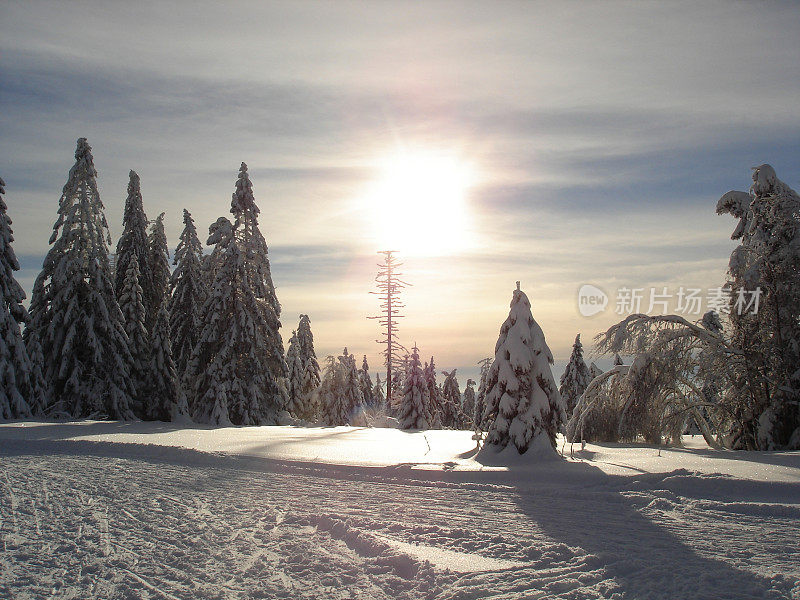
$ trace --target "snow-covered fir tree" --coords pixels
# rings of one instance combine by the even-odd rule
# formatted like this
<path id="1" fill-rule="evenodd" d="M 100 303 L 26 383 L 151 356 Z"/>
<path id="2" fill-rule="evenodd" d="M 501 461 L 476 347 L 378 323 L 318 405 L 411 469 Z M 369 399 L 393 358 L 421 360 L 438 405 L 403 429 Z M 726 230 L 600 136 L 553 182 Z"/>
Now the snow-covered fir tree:
<path id="1" fill-rule="evenodd" d="M 75 153 L 76 162 L 70 171 L 59 202 L 58 215 L 50 241 L 52 245 L 35 284 L 30 307 L 30 324 L 26 329 L 37 336 L 43 355 L 43 373 L 54 402 L 51 412 L 54 416 L 66 414 L 76 417 L 95 415 L 118 419 L 129 419 L 134 417 L 130 407 L 133 386 L 130 379 L 130 355 L 123 317 L 116 299 L 111 273 L 108 246 L 111 242 L 103 206 L 97 189 L 95 169 L 90 147 L 85 138 L 80 138 Z"/>
<path id="2" fill-rule="evenodd" d="M 603 370 L 598 367 L 595 362 L 591 362 L 589 368 L 591 379 L 594 379 L 599 376 L 603 374 Z"/>
<path id="3" fill-rule="evenodd" d="M 345 348 L 342 355 L 335 361 L 328 361 L 320 392 L 320 399 L 323 421 L 329 426 L 350 425 L 360 418 L 364 411 L 363 393 L 359 379 L 355 357 Z"/>
<path id="4" fill-rule="evenodd" d="M 474 418 L 476 407 L 476 397 L 475 386 L 476 382 L 470 378 L 466 381 L 466 386 L 463 395 L 463 412 L 465 420 L 463 425 L 465 429 L 470 429 L 474 427 L 475 418 Z"/>
<path id="5" fill-rule="evenodd" d="M 311 421 L 315 419 L 319 411 L 319 407 L 317 403 L 317 391 L 321 383 L 320 368 L 316 357 L 311 357 L 306 360 L 304 367 L 301 391 L 298 399 L 302 402 L 298 404 L 298 415 L 302 418 Z"/>
<path id="6" fill-rule="evenodd" d="M 551 371 L 553 357 L 540 327 L 533 318 L 529 300 L 518 284 L 513 293 L 509 315 L 501 328 L 495 351 L 495 357 L 487 379 L 486 412 L 490 417 L 491 423 L 487 437 L 488 443 L 501 449 L 513 445 L 521 455 L 531 448 L 541 451 L 548 447 L 553 451 L 557 434 L 565 420 L 564 408 Z"/>
<path id="7" fill-rule="evenodd" d="M 565 407 L 567 418 L 571 416 L 575 406 L 578 400 L 585 390 L 592 379 L 590 372 L 583 358 L 583 348 L 580 339 L 580 334 L 577 334 L 575 340 L 571 356 L 569 361 L 561 378 L 559 392 Z"/>
<path id="8" fill-rule="evenodd" d="M 693 419 L 708 445 L 751 450 L 792 449 L 800 447 L 800 310 L 800 196 L 779 179 L 770 165 L 755 167 L 750 192 L 732 191 L 724 194 L 717 204 L 717 213 L 730 213 L 739 220 L 732 238 L 741 241 L 730 256 L 728 284 L 716 290 L 716 303 L 727 314 L 724 323 L 715 312 L 707 312 L 699 322 L 690 322 L 679 315 L 631 315 L 598 337 L 596 348 L 605 353 L 623 352 L 635 358 L 623 377 L 615 377 L 608 394 L 599 385 L 607 374 L 595 379 L 588 389 L 597 388 L 596 401 L 602 396 L 611 399 L 612 427 L 606 432 L 625 442 L 640 438 L 652 443 L 678 439 L 688 417 Z M 586 404 L 580 415 L 597 412 L 596 407 Z M 625 365 L 616 365 L 612 371 L 620 371 Z"/>
<path id="9" fill-rule="evenodd" d="M 270 309 L 264 313 L 268 320 L 267 337 L 264 345 L 265 359 L 270 369 L 272 378 L 276 381 L 284 380 L 288 375 L 288 369 L 284 357 L 284 348 L 280 333 L 280 321 L 281 307 L 278 301 L 272 278 L 266 241 L 259 228 L 258 217 L 260 210 L 256 204 L 246 164 L 242 162 L 232 198 L 230 211 L 234 218 L 234 229 L 244 262 L 244 272 L 255 298 L 263 300 Z"/>
<path id="10" fill-rule="evenodd" d="M 25 294 L 14 275 L 14 271 L 19 271 L 19 264 L 12 246 L 14 239 L 11 227 L 12 222 L 7 213 L 7 206 L 3 197 L 5 193 L 5 182 L 0 177 L 0 386 L 0 420 L 23 419 L 43 412 L 45 400 L 39 382 L 34 374 L 34 369 L 23 339 L 20 327 L 27 319 L 27 313 L 22 304 L 25 298 Z"/>
<path id="11" fill-rule="evenodd" d="M 401 358 L 395 356 L 393 363 L 391 382 L 391 397 L 387 397 L 387 405 L 394 415 L 402 404 L 403 398 L 404 383 L 407 374 L 410 362 L 410 354 L 406 352 Z"/>
<path id="12" fill-rule="evenodd" d="M 228 382 L 236 378 L 236 362 L 227 363 L 222 357 L 223 352 L 234 357 L 237 349 L 224 348 L 223 327 L 223 315 L 227 316 L 242 309 L 237 302 L 238 281 L 235 275 L 240 257 L 233 237 L 232 224 L 227 218 L 220 217 L 209 229 L 208 245 L 214 245 L 215 266 L 219 265 L 220 269 L 208 270 L 205 275 L 213 275 L 213 280 L 209 282 L 208 293 L 201 312 L 201 321 L 203 325 L 187 365 L 184 379 L 191 386 L 188 398 L 190 413 L 193 420 L 222 426 L 230 425 Z M 226 273 L 216 280 L 223 265 L 227 267 Z M 211 329 L 208 317 L 215 320 L 217 326 Z"/>
<path id="13" fill-rule="evenodd" d="M 186 397 L 179 382 L 172 355 L 169 333 L 169 313 L 163 304 L 155 321 L 151 338 L 151 347 L 149 371 L 151 377 L 147 386 L 146 417 L 151 420 L 168 421 L 188 420 L 189 414 Z"/>
<path id="14" fill-rule="evenodd" d="M 288 412 L 292 415 L 299 418 L 300 414 L 304 412 L 304 408 L 301 396 L 304 371 L 304 366 L 300 354 L 300 344 L 297 337 L 296 331 L 294 331 L 290 339 L 286 355 L 286 361 L 288 369 L 287 388 L 289 402 L 287 406 Z"/>
<path id="15" fill-rule="evenodd" d="M 461 404 L 461 395 L 458 382 L 456 378 L 456 368 L 451 371 L 441 371 L 445 378 L 442 386 L 441 395 L 441 402 L 440 406 L 442 427 L 450 429 L 462 429 L 464 420 Z"/>
<path id="16" fill-rule="evenodd" d="M 213 285 L 218 267 L 221 262 L 221 251 L 218 247 L 218 245 L 214 245 L 210 253 L 203 255 L 201 261 L 201 271 L 206 289 L 210 291 Z M 209 226 L 209 232 L 211 235 L 220 222 L 219 219 Z"/>
<path id="17" fill-rule="evenodd" d="M 747 363 L 735 369 L 736 375 L 724 395 L 728 403 L 734 404 L 736 428 L 733 434 L 735 448 L 768 450 L 800 447 L 800 195 L 779 179 L 771 165 L 763 164 L 754 169 L 750 192 L 731 191 L 721 197 L 717 205 L 717 213 L 730 213 L 740 221 L 731 238 L 741 242 L 730 255 L 729 271 L 731 342 L 749 357 Z"/>
<path id="18" fill-rule="evenodd" d="M 340 391 L 341 403 L 343 410 L 342 416 L 346 419 L 346 424 L 353 424 L 355 420 L 363 415 L 365 407 L 364 402 L 363 389 L 355 357 L 353 354 L 349 354 L 347 348 L 344 348 L 343 355 L 339 357 L 343 376 L 341 380 L 342 386 Z"/>
<path id="19" fill-rule="evenodd" d="M 587 441 L 592 442 L 617 442 L 621 440 L 620 424 L 622 416 L 625 412 L 625 407 L 632 398 L 625 392 L 623 381 L 628 375 L 629 367 L 624 365 L 616 365 L 607 372 L 601 373 L 592 380 L 580 398 L 564 430 L 567 440 L 571 442 Z M 663 416 L 663 405 L 660 412 Z M 641 413 L 637 418 L 641 418 Z"/>
<path id="20" fill-rule="evenodd" d="M 442 390 L 437 382 L 435 361 L 433 356 L 431 356 L 430 362 L 425 364 L 423 371 L 426 384 L 427 395 L 426 404 L 428 412 L 426 416 L 429 428 L 434 429 L 442 429 L 445 425 L 443 417 L 443 399 Z"/>
<path id="21" fill-rule="evenodd" d="M 286 391 L 282 383 L 274 379 L 269 364 L 275 334 L 271 329 L 275 323 L 271 307 L 257 297 L 250 285 L 245 256 L 236 242 L 236 228 L 228 219 L 220 218 L 210 230 L 209 244 L 217 244 L 221 259 L 212 290 L 203 307 L 203 329 L 193 352 L 187 372 L 188 380 L 194 382 L 193 399 L 191 404 L 192 414 L 196 421 L 220 425 L 230 422 L 238 425 L 275 424 L 285 406 Z"/>
<path id="22" fill-rule="evenodd" d="M 379 408 L 384 406 L 385 402 L 385 394 L 383 389 L 383 385 L 380 378 L 380 374 L 376 374 L 376 381 L 373 390 L 373 397 L 375 406 Z"/>
<path id="23" fill-rule="evenodd" d="M 118 297 L 120 308 L 125 322 L 124 326 L 128 341 L 128 347 L 131 356 L 130 369 L 130 376 L 135 392 L 130 406 L 138 418 L 147 418 L 150 411 L 147 405 L 149 397 L 147 389 L 152 377 L 150 369 L 152 347 L 145 326 L 146 311 L 143 302 L 143 291 L 139 282 L 140 275 L 137 257 L 133 254 L 128 261 L 128 265 L 123 287 Z"/>
<path id="24" fill-rule="evenodd" d="M 51 413 L 51 398 L 50 389 L 44 377 L 43 371 L 44 359 L 44 354 L 37 331 L 28 326 L 25 331 L 28 335 L 23 334 L 23 338 L 30 361 L 31 365 L 31 385 L 34 392 L 34 397 L 39 399 L 29 400 L 29 404 L 34 416 L 58 416 Z"/>
<path id="25" fill-rule="evenodd" d="M 429 425 L 428 419 L 430 414 L 430 409 L 428 405 L 428 386 L 419 357 L 419 350 L 415 344 L 411 354 L 407 373 L 403 388 L 403 400 L 399 410 L 398 418 L 401 429 L 414 429 L 423 430 L 428 429 Z"/>
<path id="26" fill-rule="evenodd" d="M 315 353 L 313 335 L 311 330 L 310 319 L 308 315 L 302 314 L 300 320 L 297 331 L 297 336 L 299 344 L 299 356 L 303 366 L 302 382 L 299 394 L 295 400 L 298 417 L 313 421 L 317 413 L 316 393 L 320 385 L 321 380 L 320 367 Z"/>
<path id="27" fill-rule="evenodd" d="M 317 392 L 317 402 L 319 406 L 320 414 L 322 422 L 330 426 L 334 426 L 346 424 L 341 417 L 343 411 L 340 393 L 342 385 L 341 381 L 343 377 L 341 363 L 332 356 L 328 356 L 325 360 L 325 366 L 322 376 L 321 383 Z"/>
<path id="28" fill-rule="evenodd" d="M 193 350 L 197 342 L 202 327 L 201 316 L 203 304 L 208 294 L 208 290 L 202 269 L 202 247 L 197 235 L 195 225 L 190 213 L 184 209 L 183 214 L 184 227 L 174 257 L 175 269 L 172 274 L 170 283 L 171 291 L 168 307 L 169 313 L 169 328 L 174 360 L 177 374 L 182 379 Z"/>
<path id="29" fill-rule="evenodd" d="M 404 384 L 407 372 L 405 364 L 408 362 L 405 360 L 399 364 L 395 366 L 392 372 L 391 397 L 387 399 L 387 408 L 390 414 L 395 415 L 402 405 Z"/>
<path id="30" fill-rule="evenodd" d="M 145 325 L 148 333 L 152 331 L 155 321 L 162 306 L 167 301 L 171 276 L 169 265 L 169 252 L 164 227 L 164 215 L 163 211 L 152 224 L 148 240 L 148 269 L 152 286 L 148 293 L 144 296 L 146 315 Z"/>
<path id="31" fill-rule="evenodd" d="M 426 384 L 426 395 L 425 404 L 428 408 L 428 414 L 427 416 L 429 428 L 436 429 L 441 429 L 442 427 L 440 416 L 440 406 L 436 403 L 437 397 L 431 397 L 431 389 L 429 385 L 429 376 L 430 368 L 428 362 L 424 362 L 422 368 L 424 377 Z M 434 428 L 432 424 L 435 415 L 437 424 Z"/>
<path id="32" fill-rule="evenodd" d="M 484 431 L 489 428 L 485 418 L 485 406 L 486 387 L 489 371 L 494 358 L 488 357 L 478 362 L 480 369 L 480 378 L 473 419 L 475 424 L 475 430 Z"/>
<path id="33" fill-rule="evenodd" d="M 132 169 L 129 173 L 128 193 L 125 203 L 123 218 L 123 231 L 117 243 L 115 259 L 115 283 L 114 287 L 117 298 L 121 298 L 131 259 L 135 257 L 139 266 L 139 284 L 142 288 L 146 304 L 152 294 L 152 279 L 149 268 L 149 251 L 147 227 L 148 221 L 144 210 L 139 175 Z"/>
<path id="34" fill-rule="evenodd" d="M 366 355 L 363 355 L 362 365 L 359 371 L 359 379 L 361 383 L 365 405 L 369 407 L 375 407 L 376 405 L 373 393 L 373 387 Z"/>

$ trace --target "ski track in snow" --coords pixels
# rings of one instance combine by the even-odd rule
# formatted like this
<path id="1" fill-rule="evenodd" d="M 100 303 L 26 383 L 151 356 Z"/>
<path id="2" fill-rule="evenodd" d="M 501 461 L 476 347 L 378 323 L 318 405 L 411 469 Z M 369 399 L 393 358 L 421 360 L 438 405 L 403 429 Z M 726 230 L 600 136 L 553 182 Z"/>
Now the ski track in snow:
<path id="1" fill-rule="evenodd" d="M 268 468 L 259 471 L 233 457 L 202 464 L 185 460 L 186 452 L 153 449 L 151 458 L 140 451 L 126 459 L 124 444 L 113 454 L 99 448 L 93 455 L 69 442 L 56 442 L 57 453 L 26 452 L 23 446 L 0 447 L 0 597 L 17 599 L 187 599 L 326 598 L 338 599 L 617 598 L 800 598 L 800 487 L 787 483 L 777 500 L 768 483 L 742 482 L 681 471 L 581 485 L 534 482 L 524 489 L 509 485 L 456 485 L 430 478 L 406 482 L 388 470 L 371 470 L 369 476 L 349 478 L 322 465 L 303 472 Z M 736 486 L 736 495 L 726 500 L 726 485 Z"/>

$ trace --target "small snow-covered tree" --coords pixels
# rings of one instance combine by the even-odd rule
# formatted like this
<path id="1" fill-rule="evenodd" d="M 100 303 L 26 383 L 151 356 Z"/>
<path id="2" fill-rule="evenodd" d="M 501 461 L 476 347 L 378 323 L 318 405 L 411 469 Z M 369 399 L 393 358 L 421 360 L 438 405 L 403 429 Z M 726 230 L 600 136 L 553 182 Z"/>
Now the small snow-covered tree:
<path id="1" fill-rule="evenodd" d="M 341 399 L 341 392 L 343 375 L 340 362 L 333 356 L 328 356 L 325 360 L 325 367 L 322 376 L 321 383 L 317 391 L 317 399 L 319 406 L 322 420 L 326 425 L 333 426 L 346 424 L 341 416 L 344 412 Z"/>
<path id="2" fill-rule="evenodd" d="M 621 399 L 620 421 L 618 430 L 622 441 L 629 442 L 642 437 L 647 443 L 656 444 L 669 443 L 680 444 L 680 437 L 685 428 L 689 413 L 686 409 L 687 399 L 681 390 L 671 388 L 671 384 L 678 376 L 676 371 L 682 371 L 684 366 L 693 362 L 688 354 L 683 340 L 678 340 L 664 356 L 652 355 L 646 352 L 637 355 L 628 368 L 627 374 L 620 381 L 620 388 L 615 395 Z M 670 365 L 663 362 L 666 357 L 675 359 Z"/>
<path id="3" fill-rule="evenodd" d="M 373 387 L 366 355 L 363 356 L 361 369 L 359 371 L 359 378 L 361 383 L 365 405 L 369 407 L 374 407 L 376 404 L 373 395 Z"/>
<path id="4" fill-rule="evenodd" d="M 593 379 L 579 398 L 565 429 L 567 439 L 572 442 L 618 442 L 620 438 L 620 422 L 625 402 L 621 389 L 621 380 L 627 373 L 630 367 L 622 365 L 615 365 L 612 369 Z"/>
<path id="5" fill-rule="evenodd" d="M 34 368 L 22 337 L 20 327 L 27 319 L 27 313 L 22 304 L 26 295 L 14 276 L 14 271 L 19 271 L 19 264 L 12 246 L 14 239 L 11 227 L 12 222 L 7 213 L 7 206 L 3 197 L 5 182 L 0 177 L 0 420 L 27 418 L 41 413 L 44 407 L 44 392 L 34 374 Z"/>
<path id="6" fill-rule="evenodd" d="M 303 365 L 302 382 L 296 401 L 298 416 L 307 420 L 313 420 L 317 413 L 316 393 L 321 381 L 320 367 L 315 353 L 313 335 L 310 324 L 310 317 L 304 313 L 300 318 L 297 333 L 299 348 L 299 356 Z"/>
<path id="7" fill-rule="evenodd" d="M 441 418 L 442 424 L 445 428 L 454 429 L 460 429 L 464 427 L 464 417 L 461 405 L 461 395 L 458 383 L 456 377 L 456 368 L 451 371 L 441 371 L 445 378 L 442 386 L 441 399 Z"/>
<path id="8" fill-rule="evenodd" d="M 373 396 L 376 407 L 383 407 L 385 403 L 385 396 L 382 383 L 380 378 L 380 374 L 376 374 L 376 381 L 373 390 Z"/>
<path id="9" fill-rule="evenodd" d="M 94 415 L 118 419 L 129 419 L 135 417 L 130 409 L 131 397 L 134 390 L 130 377 L 131 357 L 124 328 L 124 320 L 115 296 L 111 273 L 108 246 L 111 242 L 103 206 L 97 189 L 95 169 L 90 147 L 85 138 L 79 138 L 75 155 L 76 161 L 70 172 L 59 202 L 58 215 L 50 241 L 51 246 L 35 284 L 30 307 L 30 323 L 26 330 L 36 335 L 43 352 L 43 373 L 54 402 L 50 414 L 83 417 Z"/>
<path id="10" fill-rule="evenodd" d="M 428 427 L 434 429 L 441 429 L 446 426 L 443 413 L 444 409 L 443 405 L 444 401 L 442 390 L 437 381 L 436 376 L 436 368 L 434 358 L 432 355 L 430 361 L 424 365 L 423 374 L 426 384 L 427 395 L 426 402 Z"/>
<path id="11" fill-rule="evenodd" d="M 43 369 L 44 361 L 44 353 L 40 343 L 38 333 L 29 326 L 24 330 L 28 333 L 27 338 L 23 333 L 23 338 L 29 357 L 31 365 L 31 388 L 35 399 L 29 401 L 29 405 L 34 416 L 51 416 L 51 400 L 50 389 L 44 377 Z"/>
<path id="12" fill-rule="evenodd" d="M 591 380 L 591 375 L 587 366 L 583 358 L 583 348 L 580 339 L 580 334 L 577 334 L 575 340 L 571 356 L 569 361 L 561 378 L 559 392 L 564 403 L 567 417 L 571 416 L 576 403 L 585 390 Z"/>
<path id="13" fill-rule="evenodd" d="M 285 405 L 286 391 L 282 383 L 275 380 L 268 363 L 274 337 L 270 329 L 274 323 L 269 305 L 256 297 L 251 287 L 244 254 L 235 240 L 235 227 L 226 219 L 220 218 L 210 230 L 209 244 L 218 244 L 221 260 L 212 290 L 203 307 L 203 329 L 193 352 L 188 371 L 188 381 L 194 381 L 193 417 L 198 421 L 219 424 L 231 423 L 244 425 L 276 423 Z"/>
<path id="14" fill-rule="evenodd" d="M 322 385 L 320 392 L 320 400 L 323 419 L 327 424 L 332 426 L 349 425 L 354 423 L 364 411 L 363 395 L 354 356 L 345 348 L 342 355 L 334 362 L 329 359 Z"/>
<path id="15" fill-rule="evenodd" d="M 341 400 L 344 411 L 343 416 L 347 424 L 353 424 L 357 418 L 363 415 L 365 406 L 362 386 L 359 375 L 359 371 L 356 364 L 355 356 L 348 353 L 347 348 L 344 348 L 343 355 L 339 357 L 343 374 L 342 381 L 341 396 Z"/>
<path id="16" fill-rule="evenodd" d="M 146 402 L 147 412 L 146 417 L 151 420 L 168 421 L 175 421 L 189 418 L 189 411 L 185 395 L 179 381 L 172 356 L 171 346 L 169 334 L 169 314 L 165 305 L 162 305 L 153 327 L 149 372 L 151 378 L 148 383 L 147 388 L 148 398 Z"/>
<path id="17" fill-rule="evenodd" d="M 476 394 L 474 386 L 476 382 L 473 379 L 469 378 L 466 383 L 463 400 L 464 428 L 470 429 L 474 427 L 475 422 L 474 418 L 476 407 Z"/>
<path id="18" fill-rule="evenodd" d="M 410 361 L 410 356 L 407 352 L 395 367 L 392 372 L 391 398 L 387 398 L 388 405 L 395 414 L 403 402 L 403 397 L 404 383 L 408 372 Z"/>
<path id="19" fill-rule="evenodd" d="M 403 388 L 403 400 L 399 410 L 398 419 L 402 429 L 416 429 L 421 430 L 428 429 L 429 425 L 428 420 L 431 409 L 427 406 L 428 392 L 428 386 L 419 357 L 419 350 L 415 344 L 412 350 L 407 373 Z"/>
<path id="20" fill-rule="evenodd" d="M 169 287 L 171 275 L 169 265 L 169 254 L 164 225 L 164 219 L 165 213 L 162 212 L 152 224 L 148 240 L 148 270 L 151 278 L 152 286 L 149 296 L 145 296 L 146 319 L 145 324 L 148 333 L 152 331 L 155 321 L 162 306 L 167 301 L 169 294 Z"/>
<path id="21" fill-rule="evenodd" d="M 197 342 L 202 328 L 201 315 L 204 302 L 208 294 L 208 287 L 202 271 L 202 249 L 191 214 L 184 208 L 183 215 L 184 228 L 174 255 L 175 269 L 171 276 L 171 292 L 168 303 L 170 336 L 177 375 L 182 379 L 193 350 Z"/>
<path id="22" fill-rule="evenodd" d="M 124 285 L 118 298 L 121 312 L 125 321 L 125 331 L 127 335 L 129 351 L 131 355 L 130 370 L 130 376 L 135 392 L 130 406 L 138 418 L 146 418 L 150 411 L 147 390 L 153 375 L 150 371 L 150 367 L 152 347 L 145 326 L 146 311 L 143 302 L 143 291 L 139 283 L 139 270 L 137 257 L 133 254 L 128 261 L 128 265 Z"/>
<path id="23" fill-rule="evenodd" d="M 565 420 L 564 408 L 551 371 L 553 358 L 542 331 L 532 316 L 530 302 L 517 283 L 517 288 L 513 293 L 509 315 L 501 328 L 495 351 L 495 358 L 487 378 L 486 412 L 491 418 L 491 425 L 487 437 L 487 443 L 503 448 L 513 445 L 521 455 L 533 447 L 540 450 L 546 447 L 555 448 L 556 435 Z"/>
<path id="24" fill-rule="evenodd" d="M 152 293 L 152 278 L 149 270 L 148 249 L 147 219 L 143 206 L 140 179 L 137 173 L 131 169 L 129 173 L 128 193 L 125 203 L 123 218 L 123 231 L 117 243 L 115 259 L 115 283 L 114 287 L 117 298 L 122 297 L 130 261 L 135 257 L 139 267 L 139 284 L 142 288 L 145 299 L 149 299 Z"/>
<path id="25" fill-rule="evenodd" d="M 302 384 L 299 398 L 302 402 L 299 415 L 303 418 L 310 421 L 315 419 L 319 411 L 319 407 L 316 401 L 317 395 L 317 391 L 320 385 L 320 368 L 316 356 L 307 358 L 304 366 Z"/>
<path id="26" fill-rule="evenodd" d="M 674 439 L 682 430 L 687 417 L 694 418 L 709 445 L 714 446 L 724 443 L 725 431 L 730 429 L 730 417 L 734 412 L 722 402 L 715 407 L 710 406 L 703 388 L 735 368 L 745 358 L 740 349 L 735 348 L 716 325 L 717 319 L 706 315 L 699 323 L 691 323 L 677 315 L 654 315 L 633 314 L 596 338 L 598 351 L 609 354 L 620 351 L 636 355 L 631 366 L 620 364 L 593 380 L 576 407 L 572 419 L 578 419 L 591 425 L 582 426 L 587 440 L 591 434 L 601 441 L 632 441 L 640 437 L 651 443 L 660 443 L 665 439 Z M 714 423 L 708 423 L 703 415 L 703 407 L 723 416 Z"/>
<path id="27" fill-rule="evenodd" d="M 485 418 L 485 407 L 486 409 L 485 399 L 487 388 L 486 386 L 491 365 L 493 361 L 493 357 L 487 357 L 478 362 L 480 369 L 480 380 L 476 400 L 473 420 L 477 431 L 485 431 L 489 428 Z"/>
<path id="28" fill-rule="evenodd" d="M 736 357 L 725 357 L 725 341 L 719 330 L 711 330 L 675 315 L 631 315 L 598 337 L 597 350 L 607 352 L 613 347 L 628 352 L 638 350 L 631 365 L 619 365 L 593 379 L 578 402 L 567 427 L 567 439 L 606 442 L 630 442 L 641 440 L 655 444 L 667 442 L 678 443 L 689 419 L 693 419 L 706 440 L 713 447 L 720 445 L 723 422 L 730 418 L 715 400 L 708 377 L 715 377 L 727 368 L 718 362 L 735 363 Z M 707 315 L 701 322 L 714 322 Z"/>
<path id="29" fill-rule="evenodd" d="M 399 366 L 393 370 L 392 375 L 391 396 L 386 398 L 386 411 L 388 415 L 396 417 L 402 403 L 402 394 L 404 379 L 404 370 L 403 372 Z"/>
<path id="30" fill-rule="evenodd" d="M 296 331 L 294 331 L 289 341 L 286 357 L 286 361 L 288 369 L 287 387 L 289 402 L 286 409 L 294 416 L 297 417 L 303 412 L 302 400 L 301 398 L 304 367 L 300 354 L 300 344 L 297 337 Z"/>
<path id="31" fill-rule="evenodd" d="M 591 379 L 594 379 L 603 373 L 603 370 L 598 367 L 595 362 L 591 362 L 589 368 Z"/>

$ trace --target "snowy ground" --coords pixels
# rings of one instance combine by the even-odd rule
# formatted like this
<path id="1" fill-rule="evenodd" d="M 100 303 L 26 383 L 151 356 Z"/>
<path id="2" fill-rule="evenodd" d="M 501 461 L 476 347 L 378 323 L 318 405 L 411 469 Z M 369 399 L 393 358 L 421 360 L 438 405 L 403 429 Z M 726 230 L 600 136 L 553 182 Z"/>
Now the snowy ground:
<path id="1" fill-rule="evenodd" d="M 735 453 L 710 450 L 696 438 L 680 450 L 589 445 L 573 459 L 539 464 L 518 461 L 506 468 L 484 467 L 476 458 L 469 432 L 406 433 L 389 429 L 309 428 L 174 429 L 168 424 L 88 423 L 72 424 L 0 424 L 0 598 L 236 598 L 648 598 L 800 598 L 800 453 Z"/>

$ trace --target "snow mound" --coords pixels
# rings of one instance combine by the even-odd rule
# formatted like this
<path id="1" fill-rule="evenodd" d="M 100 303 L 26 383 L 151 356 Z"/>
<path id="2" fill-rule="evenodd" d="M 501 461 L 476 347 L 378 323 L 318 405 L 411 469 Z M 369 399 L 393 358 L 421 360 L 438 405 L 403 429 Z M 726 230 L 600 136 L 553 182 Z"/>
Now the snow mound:
<path id="1" fill-rule="evenodd" d="M 476 457 L 476 461 L 486 466 L 505 467 L 525 466 L 546 463 L 551 465 L 564 461 L 553 448 L 546 434 L 540 434 L 531 440 L 530 445 L 524 454 L 520 454 L 515 446 L 510 445 L 503 448 L 490 444 L 483 446 Z"/>

